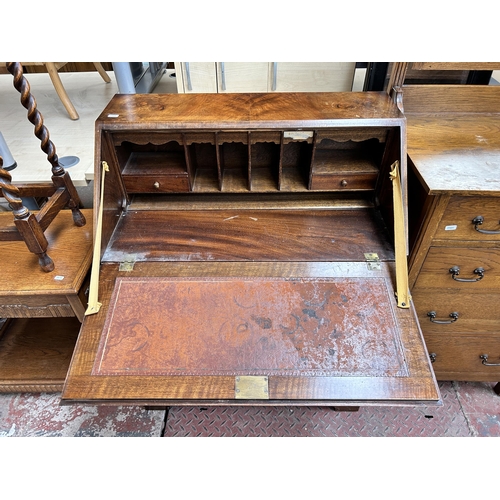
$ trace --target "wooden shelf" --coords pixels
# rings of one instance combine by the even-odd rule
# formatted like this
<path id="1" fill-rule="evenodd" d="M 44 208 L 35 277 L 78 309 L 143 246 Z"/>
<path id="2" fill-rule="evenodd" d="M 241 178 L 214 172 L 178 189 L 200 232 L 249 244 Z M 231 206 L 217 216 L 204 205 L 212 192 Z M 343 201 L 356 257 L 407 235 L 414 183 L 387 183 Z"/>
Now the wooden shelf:
<path id="1" fill-rule="evenodd" d="M 19 318 L 7 320 L 0 332 L 0 392 L 61 392 L 81 325 L 77 318 L 72 318 Z"/>

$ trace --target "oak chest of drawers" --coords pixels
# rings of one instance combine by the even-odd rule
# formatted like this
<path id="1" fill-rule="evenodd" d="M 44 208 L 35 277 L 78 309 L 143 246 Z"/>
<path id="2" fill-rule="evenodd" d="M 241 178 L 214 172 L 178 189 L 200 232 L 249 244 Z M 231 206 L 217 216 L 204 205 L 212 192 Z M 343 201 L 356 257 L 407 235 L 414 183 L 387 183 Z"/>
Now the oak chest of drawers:
<path id="1" fill-rule="evenodd" d="M 408 127 L 410 231 L 411 235 L 410 284 L 420 323 L 437 378 L 441 380 L 500 381 L 500 113 L 500 88 L 458 88 L 454 90 L 447 87 L 448 108 L 433 114 L 406 100 Z M 488 102 L 487 113 L 484 109 L 484 102 Z"/>

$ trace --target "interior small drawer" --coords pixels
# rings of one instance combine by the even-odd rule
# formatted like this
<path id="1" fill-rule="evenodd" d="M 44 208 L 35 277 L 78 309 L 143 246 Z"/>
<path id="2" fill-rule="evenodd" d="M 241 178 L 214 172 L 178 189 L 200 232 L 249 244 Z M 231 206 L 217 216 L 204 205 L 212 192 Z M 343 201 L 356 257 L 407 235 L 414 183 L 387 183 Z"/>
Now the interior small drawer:
<path id="1" fill-rule="evenodd" d="M 432 361 L 432 366 L 438 380 L 462 380 L 498 382 L 500 378 L 500 334 L 488 334 L 466 333 L 458 335 L 440 334 L 424 334 L 425 342 Z"/>
<path id="2" fill-rule="evenodd" d="M 131 154 L 123 170 L 122 175 L 125 186 L 128 192 L 133 193 L 147 193 L 186 192 L 190 191 L 190 185 L 189 176 L 186 165 L 184 155 L 177 152 L 173 153 L 160 152 L 148 153 L 142 152 Z"/>
<path id="3" fill-rule="evenodd" d="M 449 247 L 431 247 L 418 276 L 415 286 L 427 288 L 455 288 L 465 291 L 470 291 L 490 289 L 500 289 L 500 248 L 471 248 Z"/>
<path id="4" fill-rule="evenodd" d="M 373 172 L 353 173 L 354 172 L 326 173 L 313 173 L 311 180 L 311 185 L 310 189 L 315 190 L 327 190 L 331 191 L 354 190 L 373 190 L 375 187 L 378 175 L 378 171 Z"/>
<path id="5" fill-rule="evenodd" d="M 364 152 L 350 149 L 345 150 L 325 149 L 316 149 L 311 171 L 310 190 L 373 190 L 376 184 L 379 172 L 377 165 L 373 158 L 368 155 Z"/>
<path id="6" fill-rule="evenodd" d="M 466 292 L 462 290 L 438 289 L 415 287 L 412 291 L 412 297 L 423 333 L 463 333 L 472 331 L 479 332 L 498 332 L 500 323 L 500 309 L 498 305 L 500 301 L 500 294 L 492 292 Z"/>
<path id="7" fill-rule="evenodd" d="M 129 193 L 148 193 L 189 192 L 190 189 L 189 180 L 187 174 L 182 176 L 160 175 L 124 175 L 123 178 L 126 189 Z"/>
<path id="8" fill-rule="evenodd" d="M 475 197 L 453 196 L 450 200 L 433 238 L 440 239 L 482 241 L 496 241 L 500 242 L 500 197 Z"/>

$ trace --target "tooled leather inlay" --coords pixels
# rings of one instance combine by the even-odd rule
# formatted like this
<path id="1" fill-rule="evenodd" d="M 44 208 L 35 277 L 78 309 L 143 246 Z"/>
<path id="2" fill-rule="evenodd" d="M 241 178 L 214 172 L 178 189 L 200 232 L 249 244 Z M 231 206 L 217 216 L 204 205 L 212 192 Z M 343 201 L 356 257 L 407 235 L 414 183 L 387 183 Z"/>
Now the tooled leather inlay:
<path id="1" fill-rule="evenodd" d="M 373 376 L 408 376 L 393 309 L 394 300 L 384 278 L 211 278 L 117 278 L 106 321 L 92 373 L 98 375 L 200 375 Z"/>

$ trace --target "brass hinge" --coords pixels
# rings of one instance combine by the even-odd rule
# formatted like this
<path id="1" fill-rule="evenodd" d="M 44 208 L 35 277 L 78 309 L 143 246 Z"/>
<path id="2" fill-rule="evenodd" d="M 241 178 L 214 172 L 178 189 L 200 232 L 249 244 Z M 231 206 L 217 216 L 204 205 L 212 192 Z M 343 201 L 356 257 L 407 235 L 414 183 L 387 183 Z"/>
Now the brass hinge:
<path id="1" fill-rule="evenodd" d="M 237 376 L 235 379 L 235 399 L 269 399 L 268 376 Z"/>
<path id="2" fill-rule="evenodd" d="M 375 271 L 381 270 L 381 267 L 380 260 L 377 253 L 365 253 L 364 255 L 367 262 L 368 271 L 369 270 L 377 270 Z"/>
<path id="3" fill-rule="evenodd" d="M 129 272 L 133 270 L 136 260 L 136 254 L 129 254 L 131 255 L 127 255 L 125 259 L 120 263 L 119 267 L 119 271 Z"/>

